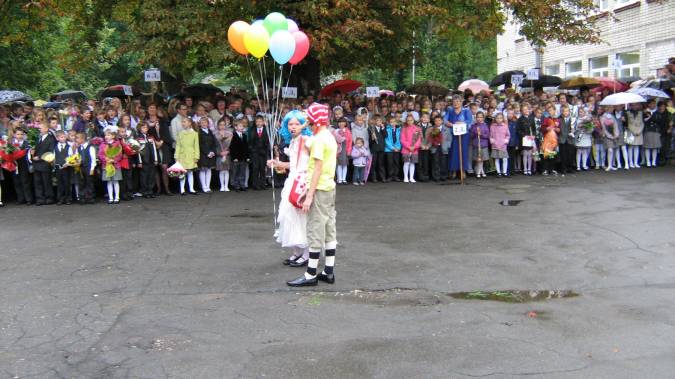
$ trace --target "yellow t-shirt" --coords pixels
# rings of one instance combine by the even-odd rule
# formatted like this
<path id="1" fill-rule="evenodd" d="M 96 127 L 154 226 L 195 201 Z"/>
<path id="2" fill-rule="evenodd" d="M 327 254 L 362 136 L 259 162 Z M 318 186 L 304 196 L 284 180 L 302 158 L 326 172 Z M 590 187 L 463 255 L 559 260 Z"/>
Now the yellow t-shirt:
<path id="1" fill-rule="evenodd" d="M 337 145 L 336 141 L 332 134 L 325 128 L 317 134 L 313 136 L 310 151 L 310 159 L 307 174 L 308 189 L 311 183 L 315 165 L 314 159 L 322 160 L 322 168 L 320 177 L 316 189 L 320 191 L 332 191 L 335 187 L 334 177 L 336 169 Z"/>

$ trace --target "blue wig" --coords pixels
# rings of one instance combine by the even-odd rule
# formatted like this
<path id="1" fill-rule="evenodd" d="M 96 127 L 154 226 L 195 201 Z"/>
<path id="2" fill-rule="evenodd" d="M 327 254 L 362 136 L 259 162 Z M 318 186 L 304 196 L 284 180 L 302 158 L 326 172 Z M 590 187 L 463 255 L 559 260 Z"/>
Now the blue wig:
<path id="1" fill-rule="evenodd" d="M 285 116 L 282 121 L 281 126 L 279 133 L 285 144 L 286 145 L 290 144 L 292 138 L 292 134 L 288 128 L 288 124 L 290 120 L 295 118 L 299 121 L 301 125 L 306 125 L 306 116 L 304 112 L 296 110 L 290 110 Z M 302 130 L 301 134 L 311 137 L 312 133 L 311 130 L 306 126 Z"/>

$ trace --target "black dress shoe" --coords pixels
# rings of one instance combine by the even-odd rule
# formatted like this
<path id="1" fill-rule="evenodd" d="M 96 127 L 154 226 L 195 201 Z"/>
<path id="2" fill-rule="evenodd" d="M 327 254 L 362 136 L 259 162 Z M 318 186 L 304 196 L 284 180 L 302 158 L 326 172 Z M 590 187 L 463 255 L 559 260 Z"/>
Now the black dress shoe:
<path id="1" fill-rule="evenodd" d="M 333 284 L 334 284 L 335 280 L 335 278 L 334 274 L 328 274 L 320 273 L 317 277 L 317 279 L 326 283 Z"/>
<path id="2" fill-rule="evenodd" d="M 290 262 L 289 266 L 290 265 L 292 267 L 302 267 L 307 265 L 309 261 L 301 258 L 298 258 L 297 260 Z"/>
<path id="3" fill-rule="evenodd" d="M 295 261 L 296 260 L 300 258 L 299 256 L 295 256 L 290 258 L 285 259 L 282 263 L 287 266 L 291 264 L 290 263 Z"/>
<path id="4" fill-rule="evenodd" d="M 317 286 L 318 281 L 316 277 L 312 279 L 306 279 L 304 275 L 294 280 L 287 282 L 287 285 L 293 287 L 313 286 Z"/>
<path id="5" fill-rule="evenodd" d="M 169 196 L 174 196 L 174 194 L 172 192 L 168 191 L 164 193 L 164 195 Z"/>

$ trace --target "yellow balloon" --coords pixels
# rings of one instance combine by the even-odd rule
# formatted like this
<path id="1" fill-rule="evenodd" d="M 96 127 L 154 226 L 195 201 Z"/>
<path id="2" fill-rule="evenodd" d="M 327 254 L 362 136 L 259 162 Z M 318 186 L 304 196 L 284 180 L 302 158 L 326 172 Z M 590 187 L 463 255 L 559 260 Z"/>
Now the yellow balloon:
<path id="1" fill-rule="evenodd" d="M 257 58 L 262 58 L 266 53 L 269 47 L 269 41 L 270 37 L 267 30 L 264 26 L 259 24 L 260 25 L 253 25 L 245 32 L 243 41 L 245 47 L 251 55 Z"/>

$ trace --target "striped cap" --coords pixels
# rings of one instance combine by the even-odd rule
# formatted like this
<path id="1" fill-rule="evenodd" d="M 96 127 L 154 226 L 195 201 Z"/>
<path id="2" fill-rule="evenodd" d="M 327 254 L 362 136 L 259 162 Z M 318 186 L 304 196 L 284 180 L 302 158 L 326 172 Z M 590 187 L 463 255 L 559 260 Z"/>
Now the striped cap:
<path id="1" fill-rule="evenodd" d="M 314 125 L 319 126 L 327 126 L 329 122 L 329 108 L 325 105 L 320 104 L 315 102 L 308 107 L 306 111 L 308 118 Z"/>

